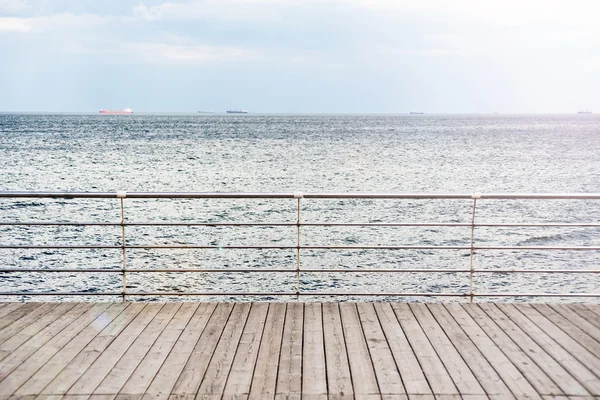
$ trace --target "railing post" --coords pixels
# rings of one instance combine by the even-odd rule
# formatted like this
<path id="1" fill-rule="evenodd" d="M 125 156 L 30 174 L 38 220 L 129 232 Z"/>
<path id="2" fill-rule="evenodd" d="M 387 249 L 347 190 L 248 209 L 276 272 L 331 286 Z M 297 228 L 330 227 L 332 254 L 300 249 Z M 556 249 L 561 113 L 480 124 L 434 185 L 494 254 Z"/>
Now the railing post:
<path id="1" fill-rule="evenodd" d="M 473 282 L 474 268 L 474 246 L 475 220 L 477 200 L 481 198 L 481 195 L 476 193 L 472 195 L 473 203 L 472 211 L 471 230 L 470 258 L 469 287 L 469 291 L 470 303 L 474 302 Z"/>
<path id="2" fill-rule="evenodd" d="M 126 192 L 117 192 L 117 196 L 120 200 L 121 216 L 121 222 L 122 244 L 121 249 L 122 247 L 122 302 L 126 302 L 126 287 L 127 283 L 126 276 L 126 248 L 125 225 L 124 200 L 126 196 Z"/>
<path id="3" fill-rule="evenodd" d="M 303 196 L 303 192 L 295 192 L 294 196 L 297 200 L 297 225 L 296 223 L 297 229 L 297 262 L 296 271 L 297 275 L 296 294 L 297 300 L 299 300 L 300 294 L 300 288 L 301 280 L 300 282 L 301 275 L 300 277 L 301 263 L 301 253 L 300 249 L 301 243 L 301 199 Z"/>

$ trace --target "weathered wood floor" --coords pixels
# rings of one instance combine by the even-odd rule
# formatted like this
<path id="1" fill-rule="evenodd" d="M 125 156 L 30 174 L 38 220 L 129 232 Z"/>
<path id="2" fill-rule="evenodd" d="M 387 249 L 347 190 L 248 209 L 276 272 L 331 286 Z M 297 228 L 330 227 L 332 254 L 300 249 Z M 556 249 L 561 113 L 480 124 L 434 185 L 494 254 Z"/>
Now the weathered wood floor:
<path id="1" fill-rule="evenodd" d="M 559 399 L 600 399 L 600 305 L 541 305 L 357 303 L 0 303 L 0 398 L 96 400 L 122 399 L 316 399 Z"/>

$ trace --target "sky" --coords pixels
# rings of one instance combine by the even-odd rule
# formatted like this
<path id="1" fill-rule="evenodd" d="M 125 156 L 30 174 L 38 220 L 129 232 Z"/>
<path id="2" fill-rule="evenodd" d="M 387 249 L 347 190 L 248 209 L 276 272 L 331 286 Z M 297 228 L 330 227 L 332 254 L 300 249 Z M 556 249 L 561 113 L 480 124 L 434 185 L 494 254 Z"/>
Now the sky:
<path id="1" fill-rule="evenodd" d="M 512 112 L 517 113 L 573 113 L 584 108 L 600 111 L 600 0 L 149 0 L 0 0 L 0 112 L 96 112 L 102 108 L 121 109 L 129 106 L 137 112 L 219 112 L 236 107 L 259 113 L 403 113 L 413 111 L 448 113 Z"/>

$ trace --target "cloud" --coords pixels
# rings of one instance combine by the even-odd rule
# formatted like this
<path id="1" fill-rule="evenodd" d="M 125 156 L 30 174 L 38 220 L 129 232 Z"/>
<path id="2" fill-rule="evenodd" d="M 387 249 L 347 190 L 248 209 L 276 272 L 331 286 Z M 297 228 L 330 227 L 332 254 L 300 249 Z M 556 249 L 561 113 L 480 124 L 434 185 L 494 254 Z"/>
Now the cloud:
<path id="1" fill-rule="evenodd" d="M 259 57 L 259 52 L 242 48 L 200 45 L 185 45 L 161 43 L 139 42 L 131 42 L 120 45 L 120 48 L 122 52 L 148 63 L 165 64 L 202 64 L 241 59 L 247 60 Z"/>
<path id="2" fill-rule="evenodd" d="M 183 2 L 169 1 L 147 7 L 143 1 L 132 8 L 134 16 L 148 20 L 208 19 L 212 20 L 245 22 L 252 21 L 279 21 L 293 19 L 300 10 L 317 13 L 324 10 L 333 12 L 338 11 L 356 10 L 360 13 L 369 12 L 384 12 L 393 15 L 406 15 L 412 19 L 433 20 L 449 20 L 482 24 L 515 25 L 543 24 L 548 25 L 581 25 L 598 27 L 598 20 L 600 16 L 600 2 L 596 0 L 572 0 L 568 2 L 563 0 L 400 0 L 192 0 Z"/>
<path id="3" fill-rule="evenodd" d="M 155 7 L 149 8 L 143 3 L 133 6 L 132 12 L 134 17 L 150 21 L 162 18 L 160 10 Z"/>
<path id="4" fill-rule="evenodd" d="M 387 46 L 376 46 L 375 53 L 380 56 L 429 56 L 427 57 L 445 56 L 457 54 L 456 51 L 451 50 L 446 48 L 402 48 Z"/>
<path id="5" fill-rule="evenodd" d="M 507 52 L 525 55 L 559 45 L 568 49 L 581 48 L 583 43 L 593 45 L 598 43 L 600 36 L 600 0 L 573 0 L 568 4 L 562 0 L 382 0 L 225 0 L 153 1 L 152 5 L 134 0 L 137 4 L 120 7 L 118 15 L 61 13 L 46 15 L 40 14 L 27 17 L 0 17 L 0 33 L 30 34 L 31 39 L 64 48 L 67 44 L 75 49 L 106 53 L 122 51 L 121 57 L 131 55 L 145 63 L 198 64 L 219 62 L 225 60 L 268 60 L 273 62 L 318 65 L 363 65 L 363 60 L 379 62 L 378 57 L 386 61 L 397 60 L 404 62 L 407 58 L 481 55 L 504 56 Z M 0 6 L 10 7 L 31 6 L 35 1 L 0 0 Z M 72 6 L 63 9 L 73 12 L 90 8 Z M 121 46 L 124 37 L 136 42 Z"/>
<path id="6" fill-rule="evenodd" d="M 119 18 L 101 16 L 94 14 L 84 14 L 76 15 L 67 13 L 53 15 L 35 18 L 32 21 L 35 28 L 39 30 L 68 29 L 76 29 L 80 30 L 87 29 L 93 29 L 97 27 L 102 26 L 110 22 L 118 19 Z"/>
<path id="7" fill-rule="evenodd" d="M 0 32 L 30 32 L 31 28 L 25 19 L 21 18 L 0 17 Z"/>
<path id="8" fill-rule="evenodd" d="M 19 12 L 24 11 L 30 8 L 29 2 L 22 0 L 0 0 L 0 12 Z"/>
<path id="9" fill-rule="evenodd" d="M 409 13 L 413 17 L 428 17 L 446 19 L 450 17 L 451 21 L 483 24 L 512 25 L 551 25 L 590 26 L 599 27 L 598 20 L 600 16 L 600 3 L 596 0 L 573 0 L 568 2 L 563 0 L 452 0 L 356 0 L 356 4 L 364 8 L 374 10 L 383 10 L 387 12 Z"/>
<path id="10" fill-rule="evenodd" d="M 117 19 L 113 17 L 105 17 L 93 14 L 76 15 L 67 13 L 36 17 L 0 17 L 0 31 L 27 32 L 45 32 L 57 30 L 65 31 L 66 30 L 75 30 L 79 31 L 86 30 L 91 30 L 104 25 L 109 22 Z"/>
<path id="11" fill-rule="evenodd" d="M 202 1 L 192 1 L 180 3 L 172 2 L 167 2 L 148 7 L 142 2 L 132 8 L 133 16 L 149 21 L 160 20 L 182 20 L 205 19 L 213 21 L 223 21 L 243 23 L 251 21 L 256 22 L 282 21 L 281 11 L 288 8 L 290 1 L 262 0 L 204 0 Z"/>

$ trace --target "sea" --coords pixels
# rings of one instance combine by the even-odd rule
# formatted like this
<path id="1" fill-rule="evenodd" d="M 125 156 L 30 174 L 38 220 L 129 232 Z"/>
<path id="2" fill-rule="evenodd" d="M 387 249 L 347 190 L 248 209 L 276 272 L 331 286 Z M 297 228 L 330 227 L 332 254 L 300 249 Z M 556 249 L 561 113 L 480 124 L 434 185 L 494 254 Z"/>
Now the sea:
<path id="1" fill-rule="evenodd" d="M 137 247 L 122 250 L 121 202 L 117 199 L 0 198 L 0 300 L 94 300 L 121 301 L 124 286 L 129 300 L 144 301 L 194 300 L 335 301 L 470 301 L 469 293 L 488 294 L 475 301 L 598 301 L 598 297 L 566 298 L 563 293 L 600 294 L 600 251 L 591 249 L 565 250 L 560 247 L 600 247 L 600 215 L 600 200 L 477 200 L 475 215 L 476 224 L 580 224 L 568 226 L 472 226 L 473 199 L 292 199 L 124 199 L 125 244 Z M 72 114 L 5 114 L 0 114 L 0 191 L 283 193 L 421 193 L 444 194 L 501 193 L 600 193 L 600 115 L 432 115 L 306 115 L 144 114 L 122 115 Z M 14 225 L 19 222 L 76 222 L 113 223 L 107 226 Z M 506 270 L 585 270 L 579 273 L 533 272 L 506 272 Z M 53 246 L 99 246 L 100 248 L 49 248 Z M 381 226 L 385 224 L 429 224 L 425 226 Z M 178 272 L 187 269 L 208 269 L 213 272 Z M 118 272 L 124 267 L 144 272 Z M 531 297 L 546 292 L 557 297 Z M 296 249 L 297 244 L 321 248 Z M 430 249 L 399 248 L 424 245 Z M 69 272 L 42 272 L 66 268 Z M 166 223 L 203 224 L 170 226 Z M 494 249 L 469 249 L 470 245 Z M 183 248 L 191 245 L 211 248 Z"/>

